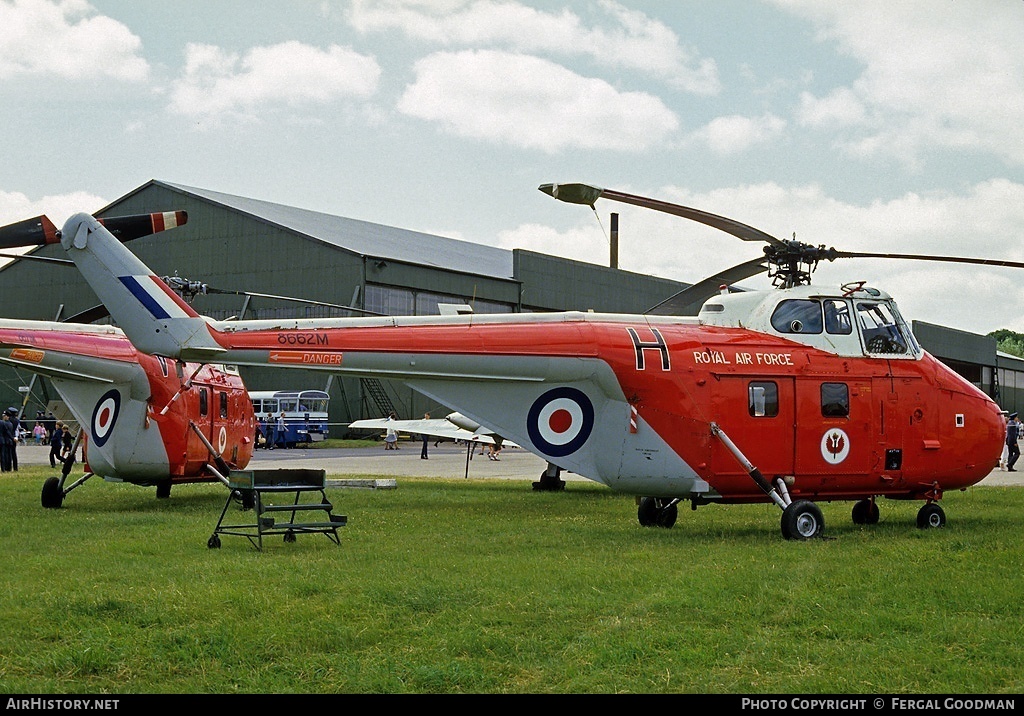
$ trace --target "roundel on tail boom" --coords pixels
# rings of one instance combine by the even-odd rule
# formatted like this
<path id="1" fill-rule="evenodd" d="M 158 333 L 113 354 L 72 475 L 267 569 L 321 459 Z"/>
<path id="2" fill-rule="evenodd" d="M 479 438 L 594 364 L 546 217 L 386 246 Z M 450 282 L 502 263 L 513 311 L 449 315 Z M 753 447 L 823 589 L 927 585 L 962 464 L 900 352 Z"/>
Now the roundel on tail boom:
<path id="1" fill-rule="evenodd" d="M 528 411 L 527 420 L 527 430 L 532 443 L 545 454 L 554 457 L 564 457 L 577 451 L 585 444 L 593 429 L 595 411 L 592 403 L 586 394 L 576 388 L 560 387 L 548 391 L 536 399 Z"/>
<path id="2" fill-rule="evenodd" d="M 119 415 L 121 404 L 121 396 L 118 390 L 112 389 L 102 395 L 94 407 L 90 422 L 90 430 L 93 442 L 98 447 L 102 447 L 110 437 L 116 424 Z"/>

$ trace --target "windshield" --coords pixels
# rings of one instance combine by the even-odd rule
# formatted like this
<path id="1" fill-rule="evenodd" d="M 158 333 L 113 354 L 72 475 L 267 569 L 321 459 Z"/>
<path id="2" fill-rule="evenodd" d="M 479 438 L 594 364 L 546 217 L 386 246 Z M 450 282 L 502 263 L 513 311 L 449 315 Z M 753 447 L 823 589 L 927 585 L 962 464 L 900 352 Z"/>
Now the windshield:
<path id="1" fill-rule="evenodd" d="M 857 302 L 857 318 L 867 353 L 878 355 L 905 355 L 916 351 L 916 344 L 913 340 L 909 330 L 893 306 L 886 302 L 865 302 Z"/>

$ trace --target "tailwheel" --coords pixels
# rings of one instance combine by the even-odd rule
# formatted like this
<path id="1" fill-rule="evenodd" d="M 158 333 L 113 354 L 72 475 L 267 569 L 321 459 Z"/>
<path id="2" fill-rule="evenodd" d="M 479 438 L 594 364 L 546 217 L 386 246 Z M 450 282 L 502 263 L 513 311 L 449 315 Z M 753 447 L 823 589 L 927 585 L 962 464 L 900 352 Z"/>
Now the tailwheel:
<path id="1" fill-rule="evenodd" d="M 59 478 L 55 477 L 50 477 L 44 483 L 41 494 L 41 503 L 42 507 L 50 509 L 60 508 L 65 495 L 61 487 Z"/>
<path id="2" fill-rule="evenodd" d="M 808 500 L 796 500 L 786 507 L 782 515 L 781 528 L 784 538 L 790 540 L 807 540 L 822 536 L 824 525 L 823 515 L 816 504 Z"/>
<path id="3" fill-rule="evenodd" d="M 877 524 L 879 520 L 879 509 L 874 499 L 863 499 L 854 504 L 852 512 L 852 521 L 856 524 Z"/>
<path id="4" fill-rule="evenodd" d="M 919 511 L 917 517 L 917 526 L 922 529 L 931 528 L 939 528 L 945 526 L 946 520 L 944 512 L 938 504 L 933 502 L 928 502 Z"/>
<path id="5" fill-rule="evenodd" d="M 675 524 L 678 514 L 677 501 L 664 501 L 659 498 L 645 497 L 640 500 L 638 508 L 638 521 L 643 526 L 657 526 L 665 528 L 670 528 Z"/>
<path id="6" fill-rule="evenodd" d="M 208 540 L 207 545 L 209 549 L 219 549 L 221 546 L 221 540 L 217 534 L 213 534 Z"/>

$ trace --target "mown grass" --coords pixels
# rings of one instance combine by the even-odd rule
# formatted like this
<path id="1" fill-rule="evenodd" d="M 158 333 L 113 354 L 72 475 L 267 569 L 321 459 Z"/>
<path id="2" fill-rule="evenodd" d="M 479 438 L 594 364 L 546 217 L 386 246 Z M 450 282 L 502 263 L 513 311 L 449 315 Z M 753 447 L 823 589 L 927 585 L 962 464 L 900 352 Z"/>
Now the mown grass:
<path id="1" fill-rule="evenodd" d="M 292 544 L 271 536 L 260 554 L 243 537 L 223 536 L 221 549 L 206 548 L 227 496 L 221 485 L 178 486 L 169 500 L 157 500 L 151 488 L 93 482 L 71 494 L 61 510 L 41 509 L 38 493 L 49 469 L 25 468 L 1 479 L 0 692 L 26 693 L 1020 693 L 1024 687 L 1024 540 L 1020 534 L 1024 489 L 984 487 L 945 496 L 946 528 L 922 531 L 915 527 L 916 503 L 882 501 L 882 522 L 870 528 L 851 524 L 849 503 L 823 504 L 829 539 L 800 543 L 781 539 L 778 508 L 762 505 L 683 509 L 673 530 L 639 527 L 633 500 L 591 483 L 570 483 L 564 493 L 536 493 L 527 481 L 399 479 L 397 490 L 329 489 L 337 512 L 349 516 L 339 547 L 320 534 L 302 535 Z"/>

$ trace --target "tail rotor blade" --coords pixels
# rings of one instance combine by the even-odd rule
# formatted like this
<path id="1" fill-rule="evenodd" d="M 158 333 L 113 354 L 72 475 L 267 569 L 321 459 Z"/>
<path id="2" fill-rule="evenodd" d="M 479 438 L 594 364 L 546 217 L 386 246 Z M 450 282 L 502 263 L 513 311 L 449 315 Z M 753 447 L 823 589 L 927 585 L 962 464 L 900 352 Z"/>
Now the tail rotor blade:
<path id="1" fill-rule="evenodd" d="M 17 248 L 31 246 L 39 246 L 58 243 L 60 239 L 60 233 L 56 227 L 45 215 L 36 217 L 5 226 L 0 228 L 0 248 Z"/>
<path id="2" fill-rule="evenodd" d="M 171 211 L 97 219 L 113 236 L 122 242 L 182 226 L 187 222 L 187 211 Z"/>
<path id="3" fill-rule="evenodd" d="M 97 221 L 120 241 L 126 241 L 184 225 L 187 221 L 187 211 L 175 211 L 102 218 Z M 48 245 L 60 242 L 61 232 L 45 214 L 41 216 L 0 227 L 0 249 L 6 249 Z"/>

